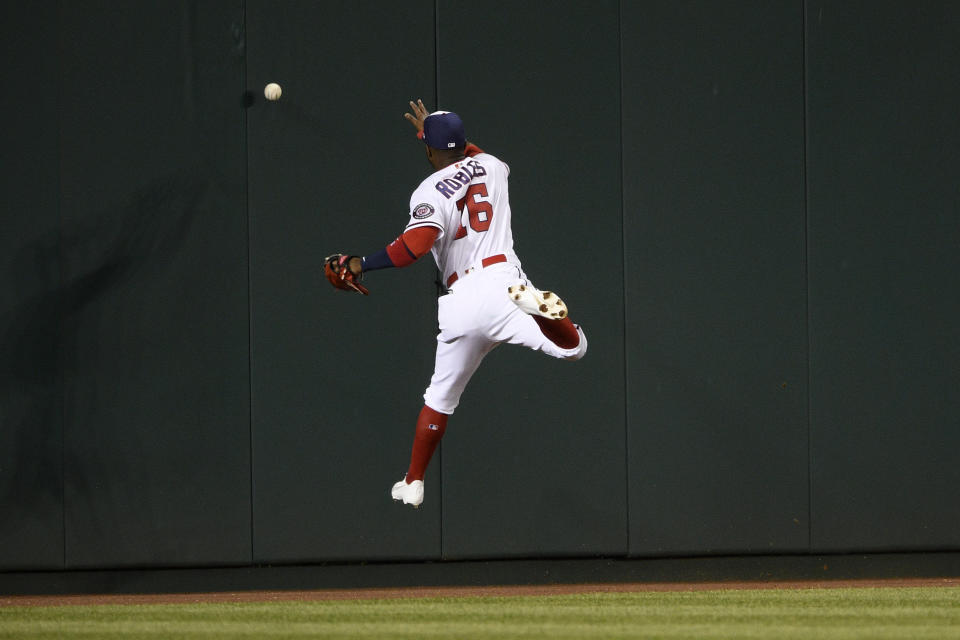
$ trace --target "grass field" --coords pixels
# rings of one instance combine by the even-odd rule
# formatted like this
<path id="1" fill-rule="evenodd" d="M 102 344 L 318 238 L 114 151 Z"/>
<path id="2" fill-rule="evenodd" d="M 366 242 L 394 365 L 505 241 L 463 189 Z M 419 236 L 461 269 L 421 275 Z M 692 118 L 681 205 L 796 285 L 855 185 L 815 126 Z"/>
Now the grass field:
<path id="1" fill-rule="evenodd" d="M 960 587 L 908 588 L 879 588 L 641 592 L 543 596 L 480 597 L 172 605 L 116 605 L 36 607 L 0 607 L 0 638 L 142 637 L 165 638 L 349 638 L 353 639 L 474 638 L 494 639 L 531 638 L 608 639 L 619 638 L 960 638 Z"/>

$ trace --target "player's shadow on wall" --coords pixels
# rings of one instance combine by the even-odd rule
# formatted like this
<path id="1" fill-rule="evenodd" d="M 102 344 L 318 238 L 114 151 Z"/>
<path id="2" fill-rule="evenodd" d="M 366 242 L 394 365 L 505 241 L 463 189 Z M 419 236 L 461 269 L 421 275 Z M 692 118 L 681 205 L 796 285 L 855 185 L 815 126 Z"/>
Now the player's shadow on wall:
<path id="1" fill-rule="evenodd" d="M 49 231 L 32 243 L 21 247 L 12 262 L 16 304 L 2 320 L 2 341 L 0 345 L 0 404 L 4 443 L 13 449 L 2 456 L 13 468 L 0 468 L 0 506 L 10 517 L 0 518 L 0 540 L 15 536 L 19 519 L 32 514 L 36 504 L 59 504 L 64 497 L 63 467 L 79 468 L 71 451 L 63 450 L 63 431 L 76 425 L 64 424 L 65 364 L 86 336 L 78 335 L 73 317 L 104 301 L 104 294 L 127 281 L 140 270 L 162 268 L 181 250 L 209 184 L 186 171 L 166 176 L 137 191 L 119 206 L 69 220 L 61 220 L 60 231 Z M 87 496 L 92 488 L 81 483 L 73 486 L 74 492 Z"/>

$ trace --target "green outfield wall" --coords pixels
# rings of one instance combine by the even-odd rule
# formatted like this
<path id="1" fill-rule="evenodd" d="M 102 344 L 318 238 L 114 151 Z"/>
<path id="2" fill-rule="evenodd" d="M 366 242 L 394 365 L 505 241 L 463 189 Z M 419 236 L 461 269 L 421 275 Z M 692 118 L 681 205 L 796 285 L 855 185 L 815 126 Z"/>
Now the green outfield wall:
<path id="1" fill-rule="evenodd" d="M 388 561 L 857 553 L 960 550 L 960 83 L 960 4 L 949 2 L 708 1 L 488 2 L 366 2 L 234 0 L 122 2 L 12 4 L 3 10 L 3 233 L 0 237 L 0 558 L 1 571 L 230 566 Z M 587 357 L 571 364 L 508 346 L 492 352 L 472 381 L 426 476 L 426 503 L 418 512 L 392 504 L 387 491 L 406 469 L 416 416 L 434 363 L 437 284 L 432 262 L 369 275 L 370 298 L 333 292 L 321 276 L 329 252 L 373 253 L 403 231 L 410 193 L 430 170 L 403 112 L 417 98 L 463 116 L 469 138 L 510 164 L 515 246 L 533 283 L 559 291 L 590 338 Z M 262 98 L 269 81 L 284 87 L 277 103 Z"/>

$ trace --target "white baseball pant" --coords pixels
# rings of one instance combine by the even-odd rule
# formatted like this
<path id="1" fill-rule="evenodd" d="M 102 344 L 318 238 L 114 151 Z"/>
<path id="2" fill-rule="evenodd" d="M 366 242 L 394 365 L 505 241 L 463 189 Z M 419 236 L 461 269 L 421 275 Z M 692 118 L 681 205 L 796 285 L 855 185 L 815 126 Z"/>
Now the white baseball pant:
<path id="1" fill-rule="evenodd" d="M 485 356 L 495 347 L 502 343 L 521 345 L 559 359 L 578 360 L 587 352 L 587 339 L 581 328 L 577 327 L 580 338 L 579 344 L 571 349 L 560 348 L 546 337 L 532 317 L 522 311 L 511 301 L 507 292 L 508 287 L 519 283 L 532 286 L 517 266 L 505 262 L 474 271 L 459 278 L 447 294 L 438 299 L 438 318 L 439 330 L 434 373 L 424 395 L 425 404 L 439 412 L 451 415 L 458 405 L 465 387 Z"/>

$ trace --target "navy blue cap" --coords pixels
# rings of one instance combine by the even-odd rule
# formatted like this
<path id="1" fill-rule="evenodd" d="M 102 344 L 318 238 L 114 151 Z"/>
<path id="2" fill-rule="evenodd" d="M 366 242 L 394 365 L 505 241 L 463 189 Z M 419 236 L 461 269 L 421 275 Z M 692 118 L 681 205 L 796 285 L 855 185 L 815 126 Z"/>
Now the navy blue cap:
<path id="1" fill-rule="evenodd" d="M 444 111 L 436 111 L 427 116 L 424 121 L 424 142 L 429 146 L 436 149 L 450 149 L 465 146 L 466 141 L 462 119 L 455 113 Z"/>

